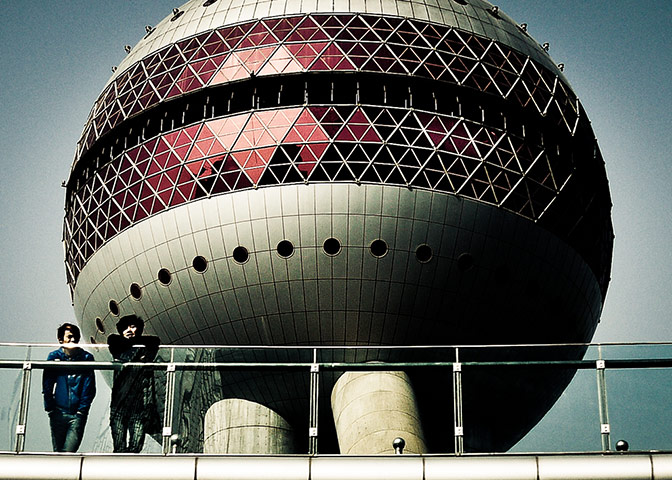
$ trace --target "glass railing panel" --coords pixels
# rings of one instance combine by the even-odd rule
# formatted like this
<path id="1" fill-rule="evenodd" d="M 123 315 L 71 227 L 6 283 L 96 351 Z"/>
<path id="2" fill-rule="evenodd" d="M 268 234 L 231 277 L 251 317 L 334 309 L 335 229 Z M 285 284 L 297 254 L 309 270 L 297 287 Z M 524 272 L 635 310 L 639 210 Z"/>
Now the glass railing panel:
<path id="1" fill-rule="evenodd" d="M 0 343 L 0 358 L 3 362 L 10 361 L 23 361 L 30 357 L 31 351 L 34 347 L 23 344 Z"/>
<path id="2" fill-rule="evenodd" d="M 0 383 L 3 387 L 4 394 L 0 396 L 0 451 L 11 451 L 15 449 L 16 431 L 16 427 L 19 417 L 19 407 L 21 398 L 22 372 L 22 365 L 24 361 L 30 357 L 30 348 L 22 345 L 8 344 L 0 344 L 0 362 L 3 366 L 0 369 Z"/>
<path id="3" fill-rule="evenodd" d="M 586 345 L 567 345 L 553 346 L 531 345 L 527 346 L 513 346 L 459 347 L 462 386 L 464 449 L 467 453 L 491 452 L 512 447 L 518 451 L 562 451 L 574 437 L 570 434 L 559 443 L 563 446 L 548 445 L 537 442 L 515 444 L 554 404 L 570 381 L 580 382 L 586 377 L 582 368 L 594 366 L 589 362 L 585 364 L 582 360 Z M 577 414 L 591 416 L 590 408 Z M 591 384 L 593 396 L 595 391 L 595 380 Z M 574 429 L 574 425 L 568 424 L 566 428 Z M 599 449 L 599 444 L 591 449 Z"/>
<path id="4" fill-rule="evenodd" d="M 510 452 L 544 453 L 549 452 L 585 452 L 601 450 L 600 423 L 598 404 L 596 374 L 595 370 L 586 369 L 577 371 L 566 390 L 562 393 L 557 401 L 536 426 L 512 448 Z"/>
<path id="5" fill-rule="evenodd" d="M 185 347 L 178 346 L 169 348 L 174 351 L 174 357 L 176 361 L 194 362 L 198 359 L 195 351 L 202 350 L 206 352 L 210 361 L 222 363 L 243 363 L 252 365 L 265 363 L 270 364 L 310 364 L 313 360 L 313 349 L 305 347 L 261 347 L 257 346 L 251 347 Z M 200 355 L 206 355 L 206 353 L 200 353 Z"/>
<path id="6" fill-rule="evenodd" d="M 254 439 L 252 443 L 259 451 L 248 452 L 308 453 L 310 366 L 313 354 L 312 349 L 280 348 L 219 348 L 175 349 L 172 354 L 176 364 L 171 432 L 179 438 L 178 453 L 241 453 L 239 445 L 242 435 Z"/>
<path id="7" fill-rule="evenodd" d="M 455 358 L 455 348 L 451 347 L 382 347 L 323 347 L 316 350 L 318 363 L 383 363 L 406 364 L 411 368 L 422 368 L 422 365 L 413 365 L 419 363 L 423 364 L 437 362 L 453 362 Z"/>
<path id="8" fill-rule="evenodd" d="M 645 450 L 672 450 L 672 437 L 669 432 L 672 425 L 672 410 L 669 405 L 672 394 L 672 368 L 611 369 L 607 367 L 605 377 L 610 428 L 611 449 L 615 448 L 617 442 L 622 439 L 628 442 L 630 451 Z"/>
<path id="9" fill-rule="evenodd" d="M 547 363 L 551 366 L 560 362 L 570 362 L 569 364 L 565 363 L 565 366 L 572 366 L 571 362 L 581 362 L 589 346 L 582 344 L 568 344 L 566 345 L 522 345 L 518 346 L 504 345 L 476 346 L 460 346 L 458 349 L 459 361 L 463 363 L 476 362 L 489 362 L 517 364 L 521 362 L 538 364 L 542 366 Z"/>
<path id="10" fill-rule="evenodd" d="M 311 452 L 310 427 L 317 426 L 317 453 L 339 453 L 330 399 L 335 384 L 345 371 L 388 370 L 408 373 L 425 418 L 431 418 L 433 436 L 440 435 L 441 451 L 451 452 L 455 443 L 453 412 L 453 362 L 459 358 L 462 391 L 464 450 L 468 453 L 492 452 L 494 443 L 516 442 L 517 431 L 522 431 L 558 399 L 535 428 L 511 448 L 511 452 L 575 452 L 602 450 L 597 381 L 596 359 L 604 358 L 612 448 L 621 437 L 629 442 L 631 450 L 672 450 L 666 431 L 672 421 L 668 400 L 672 391 L 672 367 L 663 368 L 672 356 L 671 344 L 588 346 L 578 345 L 560 346 L 486 347 L 330 348 L 212 347 L 163 347 L 152 364 L 138 367 L 153 371 L 157 415 L 160 420 L 155 434 L 146 438 L 143 453 L 161 453 L 170 433 L 178 437 L 177 453 L 222 453 L 222 438 L 227 438 L 222 425 L 232 431 L 231 419 L 241 423 L 247 414 L 262 415 L 259 404 L 281 415 L 268 423 L 283 434 L 275 436 L 275 445 L 264 447 L 281 453 L 304 453 Z M 14 451 L 25 361 L 30 362 L 30 391 L 23 451 L 46 452 L 52 451 L 49 421 L 42 402 L 42 371 L 57 368 L 43 363 L 50 351 L 60 347 L 56 344 L 30 346 L 0 345 L 0 351 L 9 358 L 0 369 L 0 380 L 8 393 L 0 397 L 0 451 Z M 105 345 L 80 345 L 95 356 L 97 393 L 92 405 L 79 452 L 113 452 L 110 428 L 110 389 L 115 367 Z M 319 415 L 315 424 L 311 423 L 311 381 L 318 380 L 316 396 Z M 319 370 L 310 372 L 313 362 L 320 364 Z M 497 429 L 487 432 L 493 424 Z"/>
<path id="11" fill-rule="evenodd" d="M 0 371 L 0 385 L 2 385 L 4 393 L 0 397 L 0 451 L 9 451 L 13 450 L 15 446 L 16 428 L 18 417 L 22 379 L 22 371 L 18 369 L 1 368 Z"/>
<path id="12" fill-rule="evenodd" d="M 31 372 L 30 393 L 29 400 L 28 413 L 26 421 L 25 438 L 24 450 L 32 452 L 51 452 L 52 448 L 49 421 L 47 414 L 44 409 L 42 391 L 42 382 L 43 370 L 34 366 Z M 46 354 L 42 357 L 46 359 Z"/>
<path id="13" fill-rule="evenodd" d="M 607 344 L 590 346 L 586 355 L 586 359 L 595 360 L 602 359 L 607 360 L 626 360 L 659 359 L 672 359 L 672 343 L 641 343 L 637 344 Z"/>

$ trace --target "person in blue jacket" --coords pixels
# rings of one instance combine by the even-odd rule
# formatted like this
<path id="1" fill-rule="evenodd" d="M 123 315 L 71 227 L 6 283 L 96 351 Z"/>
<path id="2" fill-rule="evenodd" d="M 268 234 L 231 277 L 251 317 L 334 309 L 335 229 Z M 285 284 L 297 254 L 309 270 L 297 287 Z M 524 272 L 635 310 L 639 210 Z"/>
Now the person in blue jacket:
<path id="1" fill-rule="evenodd" d="M 43 372 L 43 386 L 44 408 L 48 412 L 51 430 L 53 450 L 57 452 L 76 452 L 80 446 L 90 406 L 96 394 L 95 373 L 92 368 L 75 369 L 71 368 L 45 368 Z M 62 347 L 49 353 L 47 361 L 94 361 L 94 356 L 77 346 L 81 336 L 80 329 L 76 325 L 65 323 L 57 329 L 57 338 Z"/>

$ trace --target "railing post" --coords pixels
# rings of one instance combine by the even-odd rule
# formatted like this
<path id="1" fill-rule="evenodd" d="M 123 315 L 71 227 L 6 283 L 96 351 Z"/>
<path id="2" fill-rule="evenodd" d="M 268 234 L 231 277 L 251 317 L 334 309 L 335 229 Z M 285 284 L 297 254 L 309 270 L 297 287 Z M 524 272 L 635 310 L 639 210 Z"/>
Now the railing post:
<path id="1" fill-rule="evenodd" d="M 309 440 L 308 453 L 312 455 L 318 453 L 318 415 L 319 393 L 319 366 L 317 362 L 317 349 L 313 349 L 313 362 L 310 368 L 310 393 L 309 432 Z"/>
<path id="2" fill-rule="evenodd" d="M 461 364 L 459 361 L 459 349 L 455 347 L 455 361 L 453 364 L 453 382 L 454 432 L 454 447 L 456 455 L 462 455 L 464 452 L 464 442 L 462 396 Z"/>
<path id="3" fill-rule="evenodd" d="M 598 359 L 596 362 L 596 370 L 598 397 L 598 402 L 602 450 L 605 451 L 610 451 L 610 426 L 608 412 L 607 392 L 606 381 L 606 366 L 605 362 L 602 358 L 602 353 L 601 346 L 598 346 Z"/>
<path id="4" fill-rule="evenodd" d="M 164 405 L 164 412 L 163 423 L 162 440 L 163 453 L 166 454 L 171 453 L 172 420 L 173 416 L 176 366 L 174 362 L 174 349 L 170 348 L 170 362 L 167 366 L 166 371 L 166 381 Z"/>
<path id="5" fill-rule="evenodd" d="M 26 360 L 23 365 L 21 396 L 18 415 L 18 420 L 15 431 L 16 435 L 15 446 L 15 452 L 19 453 L 23 451 L 25 446 L 25 441 L 26 425 L 28 412 L 31 378 L 32 367 L 30 361 Z M 28 347 L 28 351 L 27 358 L 30 359 L 30 347 Z"/>

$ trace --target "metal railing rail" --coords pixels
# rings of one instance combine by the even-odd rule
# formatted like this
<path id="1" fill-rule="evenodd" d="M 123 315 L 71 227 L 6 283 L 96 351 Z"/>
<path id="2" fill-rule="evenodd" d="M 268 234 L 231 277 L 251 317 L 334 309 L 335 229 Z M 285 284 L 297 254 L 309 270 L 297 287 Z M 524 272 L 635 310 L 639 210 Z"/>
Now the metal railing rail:
<path id="1" fill-rule="evenodd" d="M 502 346 L 496 345 L 381 347 L 330 347 L 206 346 L 162 346 L 161 349 L 169 351 L 168 359 L 149 363 L 122 363 L 114 361 L 70 362 L 60 362 L 30 359 L 36 347 L 60 347 L 60 344 L 0 343 L 0 359 L 3 347 L 26 347 L 26 360 L 0 360 L 0 369 L 20 370 L 22 375 L 14 451 L 19 454 L 24 451 L 32 370 L 56 369 L 63 370 L 88 368 L 104 371 L 118 370 L 130 367 L 148 369 L 165 372 L 165 390 L 162 441 L 163 454 L 175 453 L 172 423 L 175 404 L 176 373 L 192 371 L 263 371 L 304 372 L 308 375 L 310 384 L 308 422 L 308 455 L 318 454 L 318 402 L 320 387 L 320 376 L 323 372 L 412 370 L 429 368 L 452 370 L 452 382 L 455 455 L 464 455 L 464 425 L 462 387 L 462 376 L 479 369 L 519 368 L 595 370 L 596 376 L 602 452 L 611 451 L 609 415 L 607 396 L 606 371 L 610 369 L 629 369 L 672 368 L 672 356 L 664 358 L 626 358 L 602 359 L 604 346 L 633 346 L 672 345 L 672 342 L 647 342 L 641 343 L 586 344 Z M 580 360 L 464 361 L 460 359 L 464 350 L 475 351 L 481 348 L 550 348 L 566 347 L 597 347 L 597 359 Z M 311 361 L 221 362 L 175 361 L 177 351 L 185 348 L 190 350 L 215 349 L 222 351 L 268 350 L 279 351 L 303 350 L 311 354 Z M 454 361 L 360 362 L 346 362 L 320 361 L 318 351 L 377 350 L 428 350 L 433 348 L 452 353 Z M 80 344 L 79 347 L 101 349 L 107 346 L 99 344 L 91 345 Z"/>

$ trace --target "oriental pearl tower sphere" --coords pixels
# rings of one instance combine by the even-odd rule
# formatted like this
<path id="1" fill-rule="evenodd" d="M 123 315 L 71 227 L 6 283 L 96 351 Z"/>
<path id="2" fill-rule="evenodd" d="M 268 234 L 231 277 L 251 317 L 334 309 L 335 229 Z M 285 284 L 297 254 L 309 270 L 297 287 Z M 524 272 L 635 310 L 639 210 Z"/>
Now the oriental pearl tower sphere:
<path id="1" fill-rule="evenodd" d="M 97 98 L 80 139 L 67 185 L 64 237 L 67 275 L 77 319 L 91 342 L 103 343 L 120 316 L 134 313 L 146 320 L 146 332 L 160 336 L 163 344 L 245 346 L 375 346 L 364 355 L 327 353 L 332 360 L 417 360 L 417 350 L 389 349 L 394 346 L 549 344 L 589 342 L 598 323 L 610 277 L 613 238 L 610 195 L 603 160 L 582 104 L 545 48 L 498 8 L 482 0 L 328 1 L 191 0 L 170 13 L 132 48 Z M 347 408 L 348 394 L 390 380 L 409 402 L 398 410 L 414 424 L 382 440 L 389 448 L 397 435 L 406 438 L 406 452 L 444 452 L 453 450 L 451 372 L 394 372 L 369 383 L 365 374 L 337 373 L 321 376 L 320 451 L 377 453 L 374 436 L 357 446 L 347 429 L 378 428 L 355 420 Z M 464 372 L 464 444 L 467 451 L 507 450 L 545 414 L 571 379 L 572 372 Z M 184 403 L 174 424 L 192 448 L 219 451 L 205 436 L 236 408 L 268 409 L 295 438 L 296 451 L 305 451 L 308 403 L 307 374 L 210 373 L 207 390 L 185 381 L 180 392 L 213 414 L 189 416 Z M 478 358 L 537 359 L 528 349 L 492 348 Z M 563 349 L 564 358 L 581 358 L 584 348 Z M 214 360 L 235 358 L 235 354 L 219 352 Z M 395 415 L 374 417 L 393 425 Z M 453 362 L 453 353 L 431 359 Z M 364 406 L 375 411 L 374 399 Z"/>

